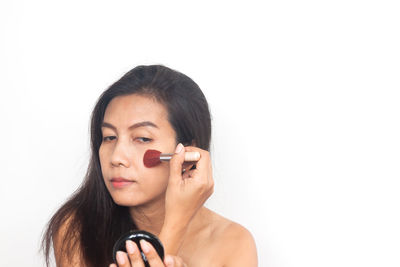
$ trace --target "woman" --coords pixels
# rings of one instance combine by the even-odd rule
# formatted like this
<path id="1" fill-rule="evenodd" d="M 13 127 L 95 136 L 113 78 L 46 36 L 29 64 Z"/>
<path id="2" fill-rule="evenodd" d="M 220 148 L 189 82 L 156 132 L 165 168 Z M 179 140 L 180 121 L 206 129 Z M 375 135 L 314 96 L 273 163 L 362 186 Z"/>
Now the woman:
<path id="1" fill-rule="evenodd" d="M 152 267 L 167 266 L 227 266 L 257 266 L 257 254 L 254 240 L 249 231 L 242 226 L 219 215 L 203 206 L 213 191 L 212 167 L 208 150 L 211 137 L 211 120 L 207 102 L 198 85 L 186 75 L 160 65 L 135 67 L 113 84 L 100 96 L 91 116 L 91 159 L 83 184 L 55 214 L 51 219 L 43 238 L 43 246 L 47 265 L 49 265 L 50 248 L 53 243 L 55 258 L 57 266 L 116 266 L 112 259 L 112 249 L 115 242 L 122 234 L 134 229 L 146 230 L 158 236 L 164 246 L 166 256 L 164 262 L 160 259 L 151 245 L 141 241 L 140 245 Z M 126 242 L 127 253 L 121 251 L 117 253 L 117 266 L 144 266 L 139 249 L 134 242 Z M 144 167 L 143 156 L 147 149 L 155 149 L 166 153 L 175 152 L 171 160 L 150 168 Z M 184 162 L 184 151 L 198 151 L 201 155 L 199 161 L 192 165 Z"/>

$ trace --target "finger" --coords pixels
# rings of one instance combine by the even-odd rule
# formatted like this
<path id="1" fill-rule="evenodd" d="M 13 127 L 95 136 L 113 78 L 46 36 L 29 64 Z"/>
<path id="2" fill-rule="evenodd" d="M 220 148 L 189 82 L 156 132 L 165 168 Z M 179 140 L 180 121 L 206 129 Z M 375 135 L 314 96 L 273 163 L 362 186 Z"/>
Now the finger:
<path id="1" fill-rule="evenodd" d="M 182 167 L 183 167 L 184 170 L 190 170 L 194 165 L 195 167 L 196 162 L 184 162 Z"/>
<path id="2" fill-rule="evenodd" d="M 148 242 L 142 239 L 141 241 L 140 239 L 140 245 L 146 257 L 148 262 L 151 267 L 164 267 L 164 265 L 161 259 L 156 251 L 152 245 Z"/>
<path id="3" fill-rule="evenodd" d="M 173 267 L 175 266 L 175 262 L 173 257 L 169 255 L 167 255 L 164 260 L 165 265 L 168 267 Z"/>
<path id="4" fill-rule="evenodd" d="M 126 243 L 126 248 L 128 255 L 130 261 L 132 266 L 137 267 L 145 267 L 140 251 L 138 247 L 135 242 L 131 241 L 132 240 L 127 240 Z"/>
<path id="5" fill-rule="evenodd" d="M 116 254 L 117 262 L 118 266 L 121 267 L 131 267 L 129 260 L 126 253 L 122 251 L 117 251 L 117 256 Z"/>
<path id="6" fill-rule="evenodd" d="M 117 267 L 117 265 L 113 263 L 108 266 L 110 267 Z"/>
<path id="7" fill-rule="evenodd" d="M 211 159 L 208 151 L 196 147 L 190 146 L 186 147 L 185 146 L 185 151 L 195 151 L 199 152 L 201 156 L 200 157 L 199 161 L 196 162 L 196 169 L 200 170 L 201 173 L 206 173 L 207 175 L 203 178 L 207 179 L 207 183 L 212 184 L 213 184 L 212 175 L 212 170 Z M 193 175 L 191 175 L 191 177 L 196 177 Z"/>
<path id="8" fill-rule="evenodd" d="M 186 170 L 182 175 L 182 178 L 185 179 L 191 178 L 191 171 L 190 170 Z"/>
<path id="9" fill-rule="evenodd" d="M 186 152 L 187 151 L 195 151 L 199 152 L 201 156 L 199 161 L 197 162 L 196 167 L 195 169 L 191 170 L 186 174 L 184 174 L 183 178 L 185 179 L 189 178 L 193 178 L 193 182 L 197 182 L 206 186 L 209 195 L 211 195 L 214 191 L 214 183 L 212 169 L 211 159 L 208 151 L 195 147 L 185 147 Z M 198 174 L 203 174 L 201 175 Z"/>
<path id="10" fill-rule="evenodd" d="M 209 171 L 210 169 L 211 162 L 209 152 L 205 150 L 196 147 L 190 146 L 186 147 L 185 146 L 185 151 L 188 152 L 195 152 L 195 151 L 200 153 L 200 159 L 195 163 L 196 165 L 196 169 L 200 169 Z"/>
<path id="11" fill-rule="evenodd" d="M 184 158 L 185 148 L 181 143 L 179 143 L 176 148 L 175 153 L 169 162 L 170 166 L 170 182 L 180 182 L 182 178 L 182 166 L 184 162 Z"/>
<path id="12" fill-rule="evenodd" d="M 195 163 L 191 162 L 188 162 L 190 163 L 185 162 L 182 167 L 182 175 L 186 172 L 192 169 L 195 169 Z"/>
<path id="13" fill-rule="evenodd" d="M 166 255 L 164 262 L 167 267 L 187 267 L 187 266 L 180 257 L 170 255 Z"/>

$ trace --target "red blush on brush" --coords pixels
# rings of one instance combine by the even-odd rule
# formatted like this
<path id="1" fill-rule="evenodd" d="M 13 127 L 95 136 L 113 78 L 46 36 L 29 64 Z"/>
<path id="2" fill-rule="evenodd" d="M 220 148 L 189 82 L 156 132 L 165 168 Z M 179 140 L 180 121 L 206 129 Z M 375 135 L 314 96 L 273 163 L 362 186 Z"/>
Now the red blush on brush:
<path id="1" fill-rule="evenodd" d="M 171 153 L 164 153 L 164 154 L 157 150 L 150 149 L 145 152 L 143 159 L 144 165 L 148 168 L 154 167 L 158 165 L 163 161 L 169 161 L 172 157 L 175 154 Z M 194 162 L 199 160 L 200 158 L 200 153 L 198 152 L 185 152 L 185 161 L 189 161 Z"/>
<path id="2" fill-rule="evenodd" d="M 161 153 L 160 151 L 156 150 L 155 150 L 150 149 L 145 152 L 143 160 L 145 166 L 149 168 L 156 166 L 161 163 L 160 157 Z"/>

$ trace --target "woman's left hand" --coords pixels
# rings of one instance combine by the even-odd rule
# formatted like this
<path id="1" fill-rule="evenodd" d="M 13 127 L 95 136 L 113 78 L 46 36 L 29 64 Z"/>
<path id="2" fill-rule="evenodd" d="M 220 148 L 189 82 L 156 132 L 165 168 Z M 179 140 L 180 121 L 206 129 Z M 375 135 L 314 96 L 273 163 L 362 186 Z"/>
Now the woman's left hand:
<path id="1" fill-rule="evenodd" d="M 142 250 L 146 257 L 148 262 L 151 267 L 187 267 L 187 266 L 180 257 L 170 255 L 166 255 L 163 262 L 157 252 L 152 245 L 144 240 L 141 240 L 140 243 Z M 128 253 L 121 251 L 117 251 L 117 262 L 119 267 L 145 267 L 140 251 L 138 247 L 134 241 L 128 240 L 126 243 L 126 249 Z M 114 263 L 109 266 L 112 267 L 116 267 L 118 266 Z"/>

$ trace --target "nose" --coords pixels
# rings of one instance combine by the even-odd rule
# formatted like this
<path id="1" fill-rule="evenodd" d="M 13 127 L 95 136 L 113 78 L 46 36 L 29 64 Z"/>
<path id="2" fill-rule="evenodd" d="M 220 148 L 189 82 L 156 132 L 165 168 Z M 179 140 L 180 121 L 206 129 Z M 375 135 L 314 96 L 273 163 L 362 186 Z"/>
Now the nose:
<path id="1" fill-rule="evenodd" d="M 118 140 L 114 148 L 113 152 L 111 156 L 111 163 L 114 167 L 118 167 L 121 165 L 127 168 L 131 167 L 130 166 L 130 159 L 129 154 L 130 156 L 129 146 L 125 143 Z"/>

